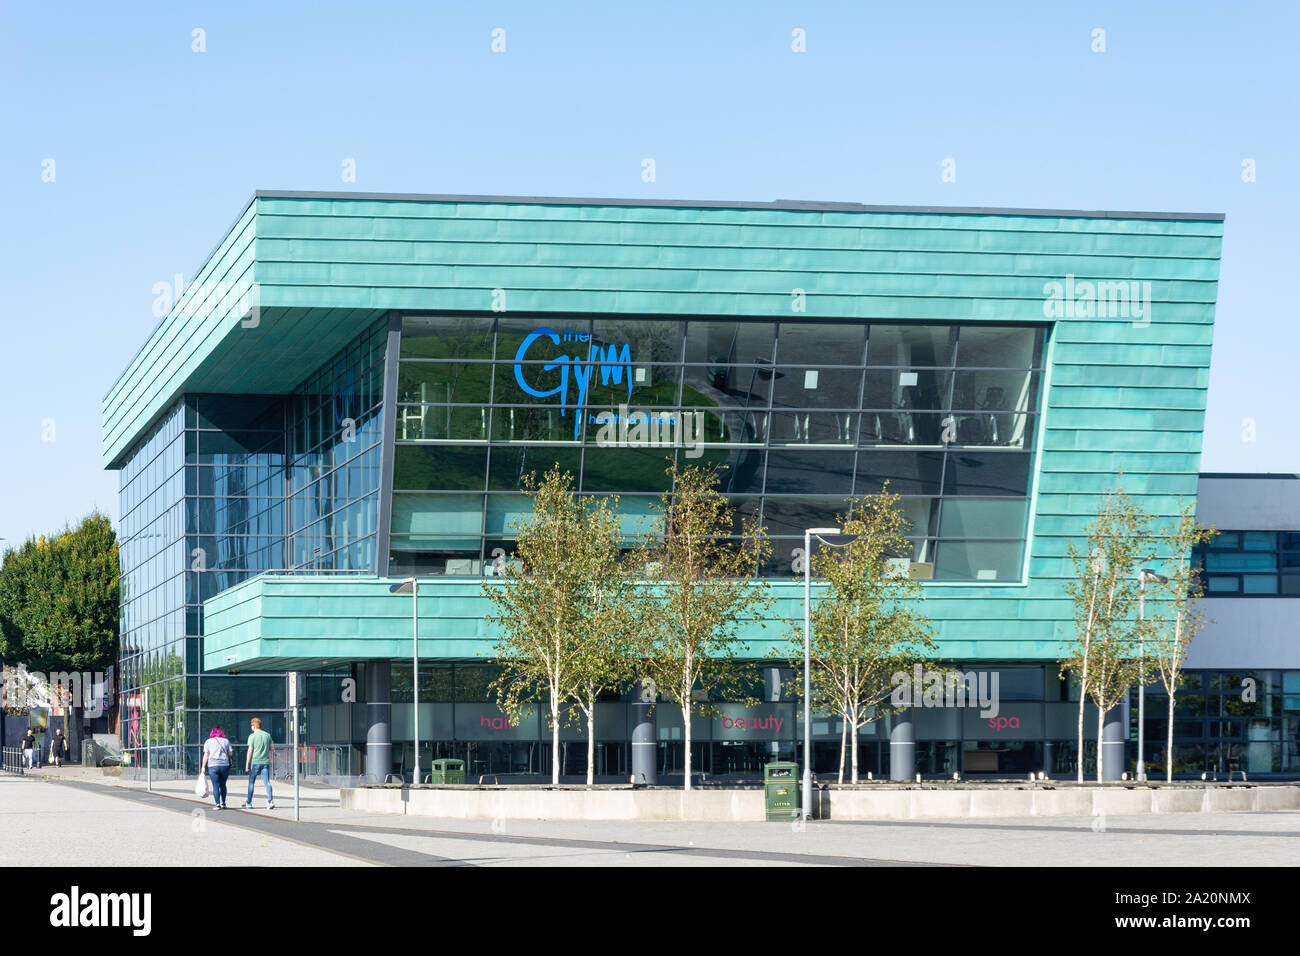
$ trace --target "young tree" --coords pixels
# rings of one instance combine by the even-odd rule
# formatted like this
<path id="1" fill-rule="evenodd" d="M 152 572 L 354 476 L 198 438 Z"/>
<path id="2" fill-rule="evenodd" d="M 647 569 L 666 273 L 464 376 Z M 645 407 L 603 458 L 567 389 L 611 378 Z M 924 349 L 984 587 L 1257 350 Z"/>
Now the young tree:
<path id="1" fill-rule="evenodd" d="M 114 660 L 118 639 L 119 611 L 119 570 L 117 541 L 109 518 L 95 511 L 74 528 L 67 528 L 54 539 L 30 538 L 20 547 L 6 552 L 0 572 L 0 658 L 53 676 L 50 691 L 69 707 L 67 736 L 72 747 L 81 734 L 76 714 L 83 701 L 69 691 L 75 688 L 85 695 L 79 676 L 64 683 L 61 676 L 99 671 Z"/>
<path id="2" fill-rule="evenodd" d="M 590 549 L 588 591 L 582 606 L 575 686 L 573 692 L 574 705 L 585 721 L 587 736 L 587 785 L 594 784 L 595 758 L 595 722 L 597 702 L 601 693 L 623 687 L 632 672 L 631 655 L 634 629 L 637 619 L 637 601 L 634 562 L 621 556 L 622 536 L 616 511 L 618 498 L 589 501 L 585 514 Z"/>
<path id="3" fill-rule="evenodd" d="M 926 661 L 937 650 L 928 621 L 914 605 L 923 600 L 922 585 L 892 563 L 900 556 L 910 555 L 913 548 L 904 536 L 907 525 L 898 495 L 889 493 L 885 492 L 853 501 L 839 519 L 843 534 L 858 536 L 842 548 L 826 547 L 813 552 L 811 575 L 825 582 L 825 591 L 812 608 L 810 648 L 813 705 L 843 718 L 838 782 L 843 782 L 846 736 L 851 756 L 851 782 L 858 783 L 858 738 L 860 728 L 877 717 L 892 691 L 891 675 L 911 671 L 916 662 Z M 789 637 L 801 657 L 804 636 L 801 626 Z"/>
<path id="4" fill-rule="evenodd" d="M 1105 494 L 1098 515 L 1086 527 L 1087 552 L 1070 543 L 1067 550 L 1076 574 L 1064 587 L 1074 604 L 1076 639 L 1064 666 L 1076 675 L 1080 683 L 1077 742 L 1077 781 L 1083 782 L 1084 714 L 1086 702 L 1090 696 L 1098 708 L 1097 777 L 1100 781 L 1103 772 L 1102 735 L 1105 714 L 1140 676 L 1135 645 L 1142 631 L 1136 619 L 1137 585 L 1136 573 L 1150 540 L 1150 515 L 1123 491 L 1113 490 Z"/>
<path id="5" fill-rule="evenodd" d="M 1092 642 L 1091 653 L 1092 660 L 1088 696 L 1097 708 L 1097 781 L 1103 780 L 1105 757 L 1103 735 L 1106 714 L 1125 700 L 1134 686 L 1145 679 L 1146 661 L 1138 655 L 1138 647 L 1141 637 L 1150 627 L 1150 621 L 1139 621 L 1135 613 L 1131 618 L 1126 614 L 1100 630 Z M 1136 597 L 1125 595 L 1124 601 L 1128 604 L 1128 614 L 1136 605 Z"/>
<path id="6" fill-rule="evenodd" d="M 1171 527 L 1164 528 L 1159 539 L 1169 556 L 1167 580 L 1159 585 L 1155 601 L 1148 601 L 1147 616 L 1152 626 L 1148 638 L 1148 653 L 1158 675 L 1168 694 L 1168 703 L 1165 760 L 1166 780 L 1172 782 L 1173 758 L 1173 736 L 1176 690 L 1180 684 L 1187 651 L 1191 642 L 1207 619 L 1195 605 L 1204 592 L 1200 571 L 1191 558 L 1195 547 L 1212 539 L 1218 533 L 1212 528 L 1205 528 L 1196 523 L 1194 503 L 1183 503 L 1178 516 Z"/>
<path id="7" fill-rule="evenodd" d="M 538 483 L 534 474 L 527 475 L 524 486 L 533 499 L 533 514 L 516 524 L 516 561 L 507 562 L 500 584 L 485 582 L 483 588 L 495 611 L 488 616 L 501 632 L 496 649 L 505 666 L 502 674 L 491 686 L 503 711 L 515 721 L 531 710 L 532 700 L 547 700 L 552 736 L 552 784 L 559 784 L 561 757 L 559 735 L 561 724 L 576 705 L 588 718 L 588 782 L 592 781 L 595 699 L 604 688 L 617 681 L 614 662 L 622 657 L 628 621 L 635 612 L 631 600 L 619 602 L 631 592 L 618 558 L 618 521 L 607 501 L 580 500 L 573 491 L 573 476 L 555 467 Z"/>
<path id="8" fill-rule="evenodd" d="M 691 790 L 692 715 L 697 691 L 707 700 L 731 696 L 746 677 L 734 658 L 743 647 L 736 635 L 741 626 L 767 609 L 772 602 L 765 584 L 755 576 L 771 549 L 763 528 L 753 519 L 747 520 L 733 539 L 734 515 L 720 491 L 717 467 L 688 466 L 680 470 L 675 464 L 670 470 L 673 486 L 660 499 L 661 535 L 650 542 L 640 558 L 648 578 L 640 599 L 640 634 L 636 652 L 661 695 L 680 706 L 685 730 L 684 790 Z"/>

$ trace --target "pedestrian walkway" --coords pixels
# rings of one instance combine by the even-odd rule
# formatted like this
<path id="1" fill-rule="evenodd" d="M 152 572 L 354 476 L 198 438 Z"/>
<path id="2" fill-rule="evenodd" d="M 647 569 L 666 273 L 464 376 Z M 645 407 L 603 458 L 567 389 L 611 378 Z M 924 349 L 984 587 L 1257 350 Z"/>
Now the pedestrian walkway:
<path id="1" fill-rule="evenodd" d="M 1300 854 L 1300 811 L 1093 818 L 1029 818 L 875 822 L 745 823 L 486 821 L 449 820 L 401 814 L 372 814 L 339 809 L 337 788 L 315 785 L 302 786 L 302 823 L 293 820 L 292 785 L 276 786 L 277 810 L 267 810 L 259 792 L 254 811 L 216 810 L 193 794 L 193 779 L 156 781 L 150 794 L 143 780 L 125 780 L 67 767 L 31 777 L 10 779 L 51 794 L 66 789 L 117 797 L 118 802 L 143 802 L 152 811 L 186 818 L 197 814 L 217 827 L 251 831 L 267 841 L 292 841 L 325 854 L 327 865 L 367 862 L 403 866 L 492 865 L 673 865 L 677 866 L 766 865 L 888 865 L 893 864 L 1109 866 L 1202 866 L 1232 861 L 1242 866 L 1291 866 Z M 232 777 L 232 807 L 242 800 L 247 777 Z M 6 825 L 0 813 L 0 839 Z"/>
<path id="2" fill-rule="evenodd" d="M 165 806 L 121 797 L 135 794 L 123 788 L 87 782 L 88 775 L 67 767 L 60 771 L 28 775 L 0 775 L 0 865 L 15 866 L 353 866 L 365 862 L 281 836 L 239 827 L 193 805 Z M 146 801 L 161 799 L 145 793 Z"/>

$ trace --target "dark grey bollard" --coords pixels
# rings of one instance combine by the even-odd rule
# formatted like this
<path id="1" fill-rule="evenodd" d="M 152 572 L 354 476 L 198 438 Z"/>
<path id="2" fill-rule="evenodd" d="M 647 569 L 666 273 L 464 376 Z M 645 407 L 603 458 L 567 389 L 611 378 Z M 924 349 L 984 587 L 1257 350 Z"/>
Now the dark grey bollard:
<path id="1" fill-rule="evenodd" d="M 1125 769 L 1126 734 L 1123 719 L 1123 707 L 1117 706 L 1106 712 L 1103 725 L 1102 744 L 1104 760 L 1102 767 L 1102 779 L 1106 781 L 1119 781 Z"/>
<path id="2" fill-rule="evenodd" d="M 893 715 L 890 732 L 890 779 L 896 781 L 912 781 L 916 772 L 916 748 L 912 712 L 909 708 Z"/>
<path id="3" fill-rule="evenodd" d="M 391 663 L 370 661 L 366 665 L 366 778 L 377 783 L 383 783 L 392 769 L 391 715 Z"/>
<path id="4" fill-rule="evenodd" d="M 657 747 L 653 709 L 653 702 L 634 701 L 631 705 L 633 726 L 631 745 L 631 767 L 633 784 L 655 785 L 657 781 Z"/>

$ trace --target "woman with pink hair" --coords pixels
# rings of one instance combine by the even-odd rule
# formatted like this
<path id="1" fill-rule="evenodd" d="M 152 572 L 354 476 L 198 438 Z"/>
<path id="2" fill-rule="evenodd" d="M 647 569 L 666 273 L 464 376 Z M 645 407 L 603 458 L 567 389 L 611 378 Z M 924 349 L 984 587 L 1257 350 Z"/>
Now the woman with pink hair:
<path id="1" fill-rule="evenodd" d="M 231 767 L 233 748 L 220 727 L 214 727 L 203 748 L 203 755 L 200 773 L 206 772 L 211 780 L 211 790 L 217 809 L 226 809 L 227 783 Z"/>

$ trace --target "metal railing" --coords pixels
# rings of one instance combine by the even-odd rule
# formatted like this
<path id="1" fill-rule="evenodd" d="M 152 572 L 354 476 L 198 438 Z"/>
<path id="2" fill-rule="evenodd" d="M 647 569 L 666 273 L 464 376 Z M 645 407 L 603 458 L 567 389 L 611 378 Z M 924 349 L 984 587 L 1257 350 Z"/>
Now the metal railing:
<path id="1" fill-rule="evenodd" d="M 265 575 L 302 575 L 335 574 L 374 578 L 379 577 L 372 569 L 340 569 L 301 567 L 299 568 L 291 568 L 269 569 L 258 572 L 258 576 Z"/>
<path id="2" fill-rule="evenodd" d="M 0 767 L 4 772 L 21 774 L 25 774 L 25 762 L 21 748 L 15 747 L 6 747 L 1 749 L 3 755 Z"/>
<path id="3" fill-rule="evenodd" d="M 299 744 L 299 773 L 309 779 L 313 777 L 343 777 L 353 775 L 353 748 L 349 745 Z M 291 782 L 293 778 L 294 760 L 293 746 L 287 744 L 271 746 L 271 774 L 274 781 Z"/>

